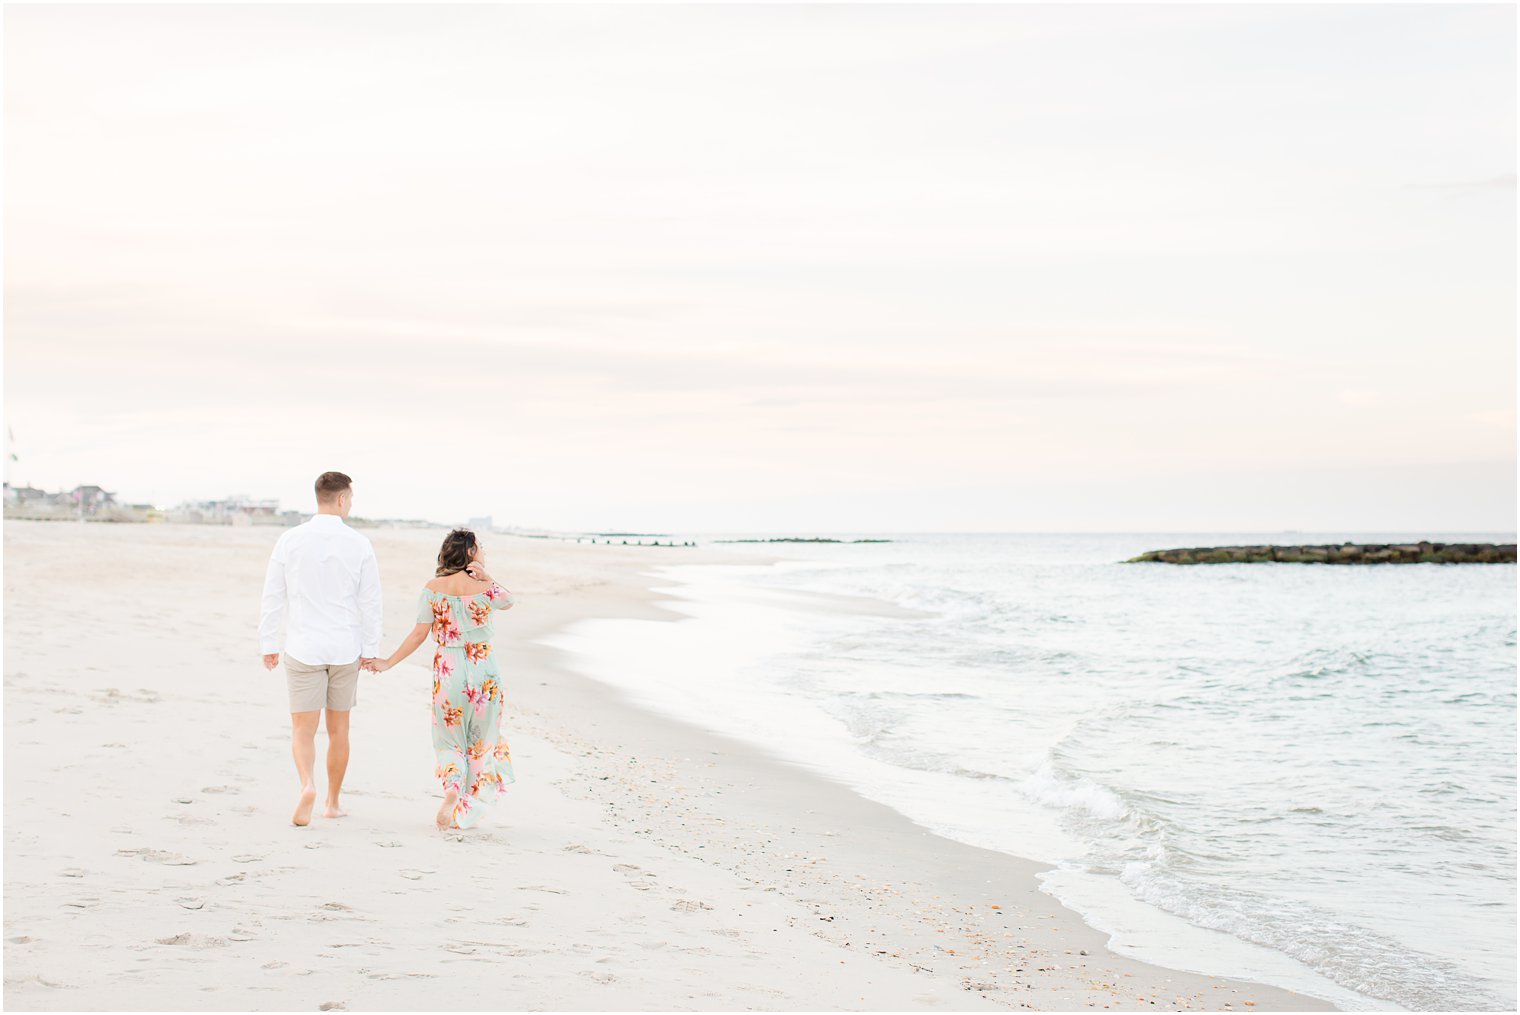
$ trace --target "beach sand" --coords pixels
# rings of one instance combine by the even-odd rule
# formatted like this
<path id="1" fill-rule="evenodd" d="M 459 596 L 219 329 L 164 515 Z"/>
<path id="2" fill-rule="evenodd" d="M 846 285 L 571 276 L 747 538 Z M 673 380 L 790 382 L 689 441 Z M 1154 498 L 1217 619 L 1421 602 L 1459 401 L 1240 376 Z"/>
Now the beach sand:
<path id="1" fill-rule="evenodd" d="M 1041 864 L 949 841 L 827 779 L 751 747 L 636 708 L 610 688 L 567 671 L 560 652 L 532 641 L 580 617 L 674 618 L 640 571 L 654 565 L 735 559 L 714 548 L 620 547 L 492 535 L 485 540 L 489 568 L 519 604 L 497 620 L 516 784 L 477 830 L 441 833 L 431 825 L 437 803 L 428 715 L 430 642 L 394 670 L 362 677 L 345 796 L 349 817 L 290 825 L 296 794 L 283 670 L 264 671 L 255 638 L 260 587 L 277 528 L 10 522 L 5 523 L 4 1005 L 13 1010 L 99 1009 L 700 1010 L 1136 1009 L 1331 1010 L 1327 1002 L 1255 984 L 1163 969 L 1109 953 L 1105 937 L 1035 887 Z M 410 627 L 418 588 L 431 576 L 441 531 L 365 528 L 382 562 L 388 654 Z"/>

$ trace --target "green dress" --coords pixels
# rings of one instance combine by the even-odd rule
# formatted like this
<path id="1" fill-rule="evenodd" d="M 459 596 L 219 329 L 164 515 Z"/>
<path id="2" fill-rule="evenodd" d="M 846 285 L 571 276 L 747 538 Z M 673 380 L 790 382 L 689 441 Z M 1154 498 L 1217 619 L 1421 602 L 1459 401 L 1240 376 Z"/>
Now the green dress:
<path id="1" fill-rule="evenodd" d="M 515 781 L 507 742 L 501 731 L 504 707 L 500 670 L 492 642 L 492 613 L 512 607 L 516 597 L 494 582 L 487 591 L 468 596 L 449 596 L 424 588 L 418 600 L 417 623 L 430 623 L 432 636 L 437 645 L 433 661 L 432 736 L 437 765 L 435 772 L 445 791 L 458 794 L 451 827 L 467 828 L 479 822 L 484 806 L 505 796 L 507 785 Z"/>

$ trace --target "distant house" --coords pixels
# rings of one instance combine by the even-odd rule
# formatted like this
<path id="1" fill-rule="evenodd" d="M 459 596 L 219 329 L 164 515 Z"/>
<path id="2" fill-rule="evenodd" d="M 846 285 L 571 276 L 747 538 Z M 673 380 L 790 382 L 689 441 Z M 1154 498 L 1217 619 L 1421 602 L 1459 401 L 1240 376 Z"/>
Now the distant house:
<path id="1" fill-rule="evenodd" d="M 492 516 L 483 516 L 468 519 L 466 527 L 477 532 L 490 532 L 492 529 Z"/>
<path id="2" fill-rule="evenodd" d="M 115 495 L 94 485 L 76 487 L 66 495 L 67 503 L 79 510 L 82 515 L 91 516 L 116 506 Z"/>
<path id="3" fill-rule="evenodd" d="M 280 524 L 284 519 L 278 509 L 278 500 L 255 500 L 243 495 L 234 495 L 220 500 L 185 502 L 168 512 L 170 521 L 206 524 Z"/>
<path id="4" fill-rule="evenodd" d="M 9 504 L 28 505 L 40 505 L 48 502 L 48 496 L 45 491 L 30 486 L 12 487 L 5 484 L 5 502 Z"/>

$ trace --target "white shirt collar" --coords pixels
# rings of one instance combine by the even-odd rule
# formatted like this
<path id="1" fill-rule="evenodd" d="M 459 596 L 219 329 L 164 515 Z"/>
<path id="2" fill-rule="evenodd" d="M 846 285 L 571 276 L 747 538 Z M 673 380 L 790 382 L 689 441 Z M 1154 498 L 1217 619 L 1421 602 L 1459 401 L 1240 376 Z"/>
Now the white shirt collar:
<path id="1" fill-rule="evenodd" d="M 321 523 L 328 523 L 328 521 L 339 523 L 343 523 L 342 517 L 334 514 L 316 513 L 312 516 L 311 521 Z"/>

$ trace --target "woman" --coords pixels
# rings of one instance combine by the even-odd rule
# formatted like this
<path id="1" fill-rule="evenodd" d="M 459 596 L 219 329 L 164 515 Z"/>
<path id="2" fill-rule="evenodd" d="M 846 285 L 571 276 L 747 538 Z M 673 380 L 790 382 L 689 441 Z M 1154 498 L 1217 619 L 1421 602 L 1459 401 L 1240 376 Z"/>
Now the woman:
<path id="1" fill-rule="evenodd" d="M 436 577 L 420 591 L 415 627 L 391 656 L 368 666 L 374 672 L 383 672 L 406 658 L 432 634 L 437 645 L 433 662 L 433 744 L 445 798 L 435 820 L 440 828 L 469 828 L 479 820 L 484 805 L 505 796 L 506 785 L 515 781 L 507 742 L 500 732 L 504 703 L 499 666 L 492 645 L 492 613 L 513 606 L 514 596 L 492 580 L 484 567 L 482 550 L 473 531 L 457 528 L 446 535 L 439 553 Z"/>

